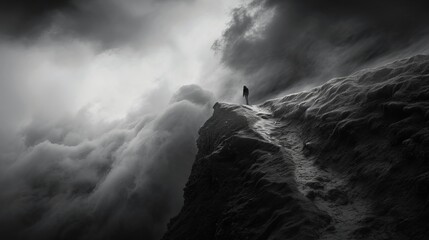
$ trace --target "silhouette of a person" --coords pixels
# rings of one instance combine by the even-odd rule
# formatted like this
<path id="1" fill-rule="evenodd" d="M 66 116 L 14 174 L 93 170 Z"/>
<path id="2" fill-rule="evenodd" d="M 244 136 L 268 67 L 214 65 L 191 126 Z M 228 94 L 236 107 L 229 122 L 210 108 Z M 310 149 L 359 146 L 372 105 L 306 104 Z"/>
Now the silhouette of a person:
<path id="1" fill-rule="evenodd" d="M 244 96 L 246 100 L 246 104 L 249 105 L 248 97 L 249 95 L 249 89 L 245 86 L 243 86 L 243 98 Z"/>

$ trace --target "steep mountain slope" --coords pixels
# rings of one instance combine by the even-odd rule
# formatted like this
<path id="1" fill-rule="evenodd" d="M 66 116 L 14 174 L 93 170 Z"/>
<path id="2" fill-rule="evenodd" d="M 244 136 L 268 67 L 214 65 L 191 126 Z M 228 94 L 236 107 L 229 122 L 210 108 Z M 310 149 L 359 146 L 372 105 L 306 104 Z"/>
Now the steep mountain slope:
<path id="1" fill-rule="evenodd" d="M 334 79 L 317 88 L 304 92 L 269 101 L 259 106 L 246 106 L 218 103 L 214 106 L 214 114 L 200 130 L 198 145 L 199 151 L 184 193 L 185 203 L 179 215 L 171 220 L 165 239 L 426 239 L 429 234 L 428 211 L 429 175 L 429 56 L 416 56 L 375 69 L 368 69 L 344 78 Z"/>

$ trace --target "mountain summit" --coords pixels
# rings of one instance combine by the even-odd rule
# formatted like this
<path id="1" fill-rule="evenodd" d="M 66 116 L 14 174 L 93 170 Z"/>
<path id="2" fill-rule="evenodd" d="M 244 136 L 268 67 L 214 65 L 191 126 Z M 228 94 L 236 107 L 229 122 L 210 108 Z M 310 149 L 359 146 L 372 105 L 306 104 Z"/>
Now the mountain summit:
<path id="1" fill-rule="evenodd" d="M 215 103 L 213 115 L 200 130 L 196 160 L 184 192 L 185 201 L 182 210 L 170 223 L 163 239 L 209 240 L 259 239 L 427 239 L 429 226 L 429 161 L 429 56 L 418 55 L 377 68 L 364 70 L 347 77 L 333 79 L 321 86 L 311 90 L 268 101 L 258 106 L 248 106 L 220 103 Z"/>

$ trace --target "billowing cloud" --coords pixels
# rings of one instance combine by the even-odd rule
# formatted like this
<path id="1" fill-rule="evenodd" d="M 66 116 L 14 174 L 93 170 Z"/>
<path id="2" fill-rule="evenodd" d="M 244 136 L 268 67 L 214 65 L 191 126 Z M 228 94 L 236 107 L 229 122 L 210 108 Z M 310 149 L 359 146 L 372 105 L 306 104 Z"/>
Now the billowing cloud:
<path id="1" fill-rule="evenodd" d="M 39 122 L 32 122 L 23 132 L 27 146 L 13 162 L 2 162 L 0 182 L 2 189 L 0 196 L 2 207 L 0 211 L 0 234 L 8 239 L 128 239 L 136 237 L 147 239 L 158 239 L 163 232 L 169 219 L 177 213 L 182 203 L 182 189 L 188 177 L 196 152 L 195 143 L 199 127 L 211 114 L 213 101 L 212 94 L 195 85 L 182 87 L 175 95 L 176 96 L 166 108 L 155 115 L 146 115 L 142 111 L 138 120 L 130 118 L 103 126 L 99 126 L 100 132 L 94 132 L 95 127 L 84 117 L 85 113 L 50 125 Z"/>
<path id="2" fill-rule="evenodd" d="M 195 0 L 146 0 L 142 1 L 136 0 L 49 0 L 35 1 L 20 0 L 0 3 L 0 35 L 4 39 L 8 39 L 12 41 L 19 40 L 26 43 L 31 42 L 47 34 L 58 39 L 65 40 L 74 38 L 93 43 L 100 50 L 124 47 L 124 46 L 136 48 L 142 51 L 142 46 L 150 47 L 159 44 L 160 39 L 168 43 L 172 28 L 170 24 L 172 20 L 184 15 L 186 11 L 194 6 Z"/>
<path id="3" fill-rule="evenodd" d="M 253 99 L 259 100 L 274 96 L 288 89 L 298 88 L 308 84 L 316 84 L 336 76 L 344 75 L 368 65 L 381 58 L 411 48 L 419 43 L 427 50 L 427 44 L 422 44 L 423 39 L 428 34 L 429 4 L 425 1 L 421 0 L 411 2 L 403 0 L 362 1 L 314 0 L 303 1 L 297 0 L 254 0 L 249 5 L 238 8 L 234 11 L 230 26 L 224 33 L 222 38 L 217 41 L 214 46 L 221 53 L 224 63 L 234 71 L 240 74 L 236 79 L 237 84 L 248 84 L 253 92 Z"/>
<path id="4" fill-rule="evenodd" d="M 225 26 L 232 1 L 185 0 L 181 1 L 123 0 L 18 1 L 0 4 L 0 205 L 0 236 L 6 239 L 119 239 L 159 239 L 169 221 L 179 210 L 183 202 L 182 195 L 196 152 L 196 140 L 199 128 L 210 115 L 214 99 L 213 90 L 195 85 L 217 61 L 209 47 Z"/>
<path id="5" fill-rule="evenodd" d="M 174 102 L 179 102 L 185 100 L 187 100 L 196 104 L 202 105 L 206 105 L 208 103 L 213 103 L 214 99 L 214 95 L 211 92 L 203 90 L 200 86 L 196 85 L 186 85 L 181 87 L 177 93 L 172 97 L 171 101 Z"/>
<path id="6" fill-rule="evenodd" d="M 355 1 L 344 3 L 340 1 L 257 0 L 234 11 L 229 27 L 214 45 L 227 68 L 221 67 L 209 48 L 221 34 L 229 15 L 229 7 L 238 1 L 186 0 L 86 0 L 34 1 L 18 0 L 0 4 L 0 206 L 0 235 L 7 239 L 127 239 L 132 238 L 155 239 L 160 237 L 169 219 L 176 214 L 182 203 L 182 189 L 187 179 L 196 150 L 195 142 L 198 129 L 210 114 L 215 95 L 228 100 L 240 98 L 243 83 L 250 87 L 252 102 L 273 96 L 287 89 L 326 80 L 333 76 L 341 75 L 401 50 L 412 46 L 426 35 L 427 9 L 423 1 L 404 4 L 405 1 Z"/>

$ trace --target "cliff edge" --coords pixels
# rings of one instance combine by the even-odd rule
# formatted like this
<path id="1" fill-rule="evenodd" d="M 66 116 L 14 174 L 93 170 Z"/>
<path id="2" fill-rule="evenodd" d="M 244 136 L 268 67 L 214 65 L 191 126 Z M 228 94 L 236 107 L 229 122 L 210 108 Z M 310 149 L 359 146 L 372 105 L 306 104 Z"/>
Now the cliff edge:
<path id="1" fill-rule="evenodd" d="M 189 179 L 184 191 L 185 202 L 181 211 L 170 223 L 163 239 L 229 239 L 426 239 L 429 234 L 429 204 L 429 56 L 420 55 L 392 63 L 379 68 L 363 70 L 348 77 L 333 79 L 318 88 L 272 100 L 257 106 L 248 106 L 218 103 L 214 107 L 213 115 L 200 130 L 200 136 L 197 143 L 199 150 Z"/>

